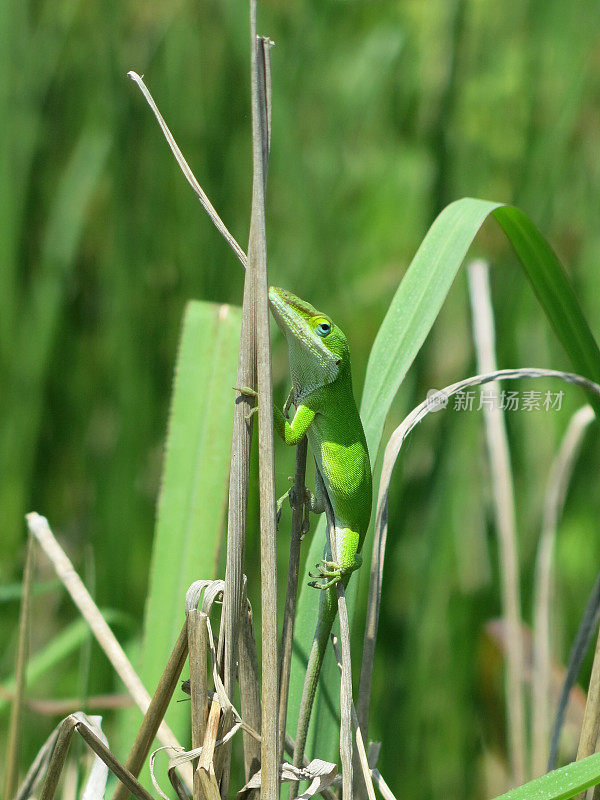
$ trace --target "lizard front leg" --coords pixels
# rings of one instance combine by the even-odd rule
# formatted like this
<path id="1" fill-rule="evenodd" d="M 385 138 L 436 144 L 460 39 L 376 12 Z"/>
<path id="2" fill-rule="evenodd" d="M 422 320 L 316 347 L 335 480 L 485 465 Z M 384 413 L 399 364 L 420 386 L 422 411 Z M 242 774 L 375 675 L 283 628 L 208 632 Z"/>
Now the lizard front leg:
<path id="1" fill-rule="evenodd" d="M 315 416 L 315 412 L 306 406 L 299 405 L 291 421 L 286 418 L 285 414 L 290 404 L 293 392 L 288 397 L 283 411 L 274 405 L 274 428 L 286 444 L 292 446 L 298 444 L 305 435 Z M 314 505 L 309 491 L 301 501 L 305 507 L 305 512 L 302 527 L 303 536 L 308 530 L 308 511 Z M 287 497 L 292 507 L 299 501 L 295 498 L 293 487 L 288 490 L 277 502 L 277 519 L 279 520 L 283 503 Z"/>

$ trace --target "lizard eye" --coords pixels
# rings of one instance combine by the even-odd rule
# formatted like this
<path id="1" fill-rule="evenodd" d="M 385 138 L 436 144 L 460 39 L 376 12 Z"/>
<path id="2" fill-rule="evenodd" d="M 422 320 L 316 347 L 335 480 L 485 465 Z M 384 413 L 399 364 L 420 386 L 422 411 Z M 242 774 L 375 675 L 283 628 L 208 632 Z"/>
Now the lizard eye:
<path id="1" fill-rule="evenodd" d="M 323 321 L 315 328 L 316 332 L 319 336 L 324 337 L 328 335 L 331 331 L 331 325 L 329 322 Z"/>

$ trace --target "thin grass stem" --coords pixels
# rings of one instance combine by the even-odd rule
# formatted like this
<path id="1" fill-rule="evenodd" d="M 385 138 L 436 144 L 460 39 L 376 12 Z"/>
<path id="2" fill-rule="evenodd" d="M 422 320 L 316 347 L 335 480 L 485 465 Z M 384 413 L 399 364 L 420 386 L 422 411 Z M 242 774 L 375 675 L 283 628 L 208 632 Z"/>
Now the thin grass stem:
<path id="1" fill-rule="evenodd" d="M 505 420 L 498 400 L 499 394 L 497 386 L 493 386 L 489 393 L 493 400 L 483 410 L 494 501 L 498 539 L 502 605 L 506 629 L 506 642 L 507 652 L 505 676 L 509 758 L 513 783 L 520 786 L 526 779 L 526 744 L 524 690 L 524 660 L 521 635 L 521 607 L 514 488 Z M 468 266 L 468 275 L 473 323 L 473 335 L 479 371 L 492 371 L 496 369 L 494 324 L 488 275 L 489 267 L 485 262 L 475 261 Z"/>
<path id="2" fill-rule="evenodd" d="M 380 609 L 388 525 L 387 514 L 387 488 L 381 479 L 375 517 L 375 529 L 370 570 L 370 577 L 360 677 L 357 710 L 359 726 L 367 738 L 369 718 L 372 680 Z"/>
<path id="3" fill-rule="evenodd" d="M 156 118 L 167 142 L 178 164 L 186 179 L 194 191 L 203 207 L 218 230 L 230 246 L 245 269 L 247 265 L 247 257 L 243 250 L 229 231 L 214 208 L 208 197 L 194 175 L 158 108 L 142 77 L 132 70 L 127 73 L 130 79 L 134 81 L 139 88 Z"/>
<path id="4" fill-rule="evenodd" d="M 591 406 L 587 405 L 578 410 L 571 418 L 558 452 L 551 466 L 544 499 L 542 530 L 537 550 L 534 593 L 534 607 L 532 699 L 533 709 L 532 732 L 532 772 L 534 778 L 546 773 L 548 758 L 550 724 L 551 654 L 550 627 L 552 575 L 553 569 L 553 558 L 558 522 L 561 515 L 567 490 L 575 462 L 585 431 L 595 416 Z"/>
<path id="5" fill-rule="evenodd" d="M 279 763 L 282 763 L 285 740 L 293 639 L 298 592 L 301 542 L 305 512 L 304 494 L 305 490 L 305 478 L 307 455 L 307 440 L 305 436 L 296 448 L 296 461 L 293 488 L 295 502 L 293 506 L 292 513 L 288 574 L 282 631 L 279 679 Z"/>
<path id="6" fill-rule="evenodd" d="M 187 623 L 184 623 L 153 696 L 149 704 L 126 762 L 126 767 L 136 778 L 140 773 L 154 740 L 163 722 L 166 711 L 184 666 L 188 651 L 188 638 Z M 127 800 L 128 792 L 124 784 L 118 784 L 112 800 Z"/>
<path id="7" fill-rule="evenodd" d="M 149 708 L 151 699 L 143 684 L 68 558 L 56 540 L 45 518 L 34 512 L 26 516 L 29 529 L 51 562 L 55 571 L 83 616 L 99 644 L 140 710 L 145 715 Z M 174 734 L 163 720 L 160 724 L 156 733 L 161 742 L 166 745 L 181 747 Z M 191 789 L 192 783 L 191 769 L 185 769 L 183 775 L 185 782 Z"/>
<path id="8" fill-rule="evenodd" d="M 353 702 L 351 702 L 352 723 L 355 731 L 355 740 L 360 766 L 364 780 L 364 786 L 369 800 L 376 800 L 371 776 L 371 772 L 356 709 Z M 336 636 L 331 633 L 331 639 L 340 673 L 343 671 L 342 662 L 342 656 Z"/>
<path id="9" fill-rule="evenodd" d="M 395 796 L 383 778 L 381 774 L 378 769 L 373 769 L 371 774 L 374 782 L 381 794 L 384 800 L 396 800 Z"/>
<path id="10" fill-rule="evenodd" d="M 340 579 L 335 585 L 338 605 L 338 616 L 340 627 L 341 655 L 340 706 L 340 754 L 342 777 L 342 800 L 353 800 L 353 775 L 352 762 L 353 754 L 352 731 L 352 678 L 349 621 L 345 592 L 343 583 Z M 333 562 L 339 563 L 337 548 L 335 525 L 335 520 L 332 507 L 328 497 L 325 497 L 325 507 L 327 526 L 328 546 Z"/>
<path id="11" fill-rule="evenodd" d="M 241 702 L 241 711 L 243 719 L 257 732 L 261 732 L 261 712 L 260 685 L 258 665 L 250 605 L 244 593 L 244 609 L 241 616 L 239 631 L 239 678 Z M 260 767 L 260 756 L 261 750 L 260 743 L 245 731 L 243 735 L 245 774 L 246 782 Z"/>
<path id="12" fill-rule="evenodd" d="M 8 799 L 13 797 L 18 779 L 19 749 L 23 703 L 26 687 L 26 672 L 28 656 L 28 649 L 30 614 L 34 567 L 34 537 L 30 531 L 27 538 L 26 554 L 23 578 L 23 593 L 20 610 L 19 623 L 19 632 L 15 668 L 15 689 L 12 704 L 7 743 L 4 783 L 4 797 Z"/>

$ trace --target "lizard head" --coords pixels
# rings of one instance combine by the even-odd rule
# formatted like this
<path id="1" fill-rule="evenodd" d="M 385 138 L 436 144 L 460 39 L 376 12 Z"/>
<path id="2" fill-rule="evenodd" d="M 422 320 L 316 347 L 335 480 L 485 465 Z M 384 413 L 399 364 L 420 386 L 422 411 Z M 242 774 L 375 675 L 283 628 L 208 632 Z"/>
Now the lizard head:
<path id="1" fill-rule="evenodd" d="M 317 310 L 310 304 L 288 291 L 280 288 L 269 287 L 269 304 L 276 322 L 286 337 L 288 343 L 292 381 L 295 390 L 298 395 L 305 395 L 312 391 L 336 380 L 342 371 L 349 368 L 349 350 L 346 337 L 339 327 L 325 314 Z"/>

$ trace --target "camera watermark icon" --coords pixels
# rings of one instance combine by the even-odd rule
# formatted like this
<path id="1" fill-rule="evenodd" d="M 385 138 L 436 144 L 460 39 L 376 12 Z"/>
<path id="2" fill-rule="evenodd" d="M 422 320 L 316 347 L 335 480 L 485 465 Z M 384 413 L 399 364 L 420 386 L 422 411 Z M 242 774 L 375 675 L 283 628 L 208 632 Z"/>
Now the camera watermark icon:
<path id="1" fill-rule="evenodd" d="M 447 408 L 449 401 L 448 395 L 442 390 L 430 389 L 427 393 L 427 406 L 428 412 L 436 412 L 441 410 Z"/>

